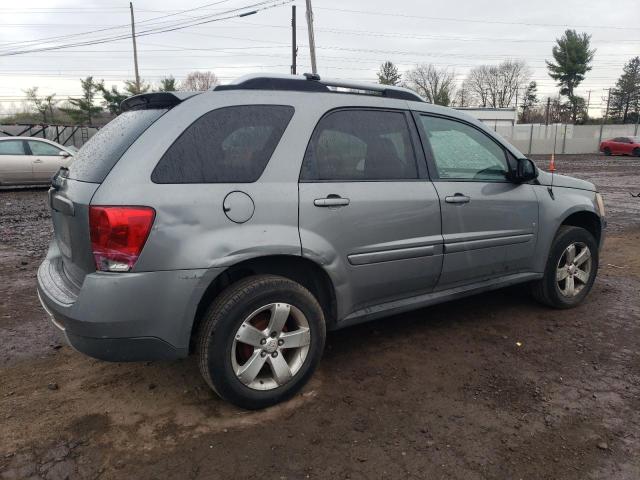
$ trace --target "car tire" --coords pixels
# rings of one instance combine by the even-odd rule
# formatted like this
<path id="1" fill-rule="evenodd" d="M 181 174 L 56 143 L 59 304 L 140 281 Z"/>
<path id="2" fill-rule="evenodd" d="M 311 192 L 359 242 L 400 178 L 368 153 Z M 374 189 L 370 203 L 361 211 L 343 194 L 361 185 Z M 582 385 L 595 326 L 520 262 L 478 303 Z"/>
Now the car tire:
<path id="1" fill-rule="evenodd" d="M 637 148 L 634 148 L 632 152 L 633 156 L 638 157 L 640 157 L 640 148 L 636 147 Z"/>
<path id="2" fill-rule="evenodd" d="M 603 150 L 605 156 L 610 156 L 611 154 L 611 149 L 609 147 L 605 147 Z"/>
<path id="3" fill-rule="evenodd" d="M 541 303 L 553 308 L 562 309 L 572 308 L 580 304 L 592 288 L 597 274 L 599 257 L 598 252 L 598 246 L 592 234 L 583 228 L 571 226 L 561 226 L 556 235 L 550 250 L 543 278 L 531 284 L 531 292 L 534 298 Z M 573 253 L 569 250 L 573 247 Z"/>
<path id="4" fill-rule="evenodd" d="M 226 400 L 242 408 L 253 410 L 267 407 L 291 398 L 306 384 L 318 365 L 324 348 L 326 329 L 323 311 L 316 298 L 303 286 L 289 279 L 273 275 L 256 275 L 241 280 L 225 289 L 214 301 L 208 309 L 202 322 L 197 347 L 198 363 L 202 375 L 211 388 Z"/>

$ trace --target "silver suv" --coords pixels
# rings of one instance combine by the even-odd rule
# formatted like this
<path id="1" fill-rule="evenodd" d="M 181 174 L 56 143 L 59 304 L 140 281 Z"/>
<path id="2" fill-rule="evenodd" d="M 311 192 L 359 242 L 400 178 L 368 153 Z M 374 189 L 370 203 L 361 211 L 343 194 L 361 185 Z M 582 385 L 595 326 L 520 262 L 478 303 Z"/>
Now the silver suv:
<path id="1" fill-rule="evenodd" d="M 124 112 L 93 137 L 81 150 L 75 163 L 55 176 L 49 197 L 56 238 L 38 272 L 38 293 L 44 307 L 75 350 L 109 361 L 175 359 L 196 353 L 204 379 L 222 397 L 244 408 L 261 408 L 289 398 L 303 386 L 320 362 L 326 331 L 518 283 L 529 282 L 535 298 L 555 308 L 571 308 L 583 300 L 594 283 L 605 222 L 602 200 L 590 182 L 539 171 L 530 160 L 479 122 L 462 113 L 428 104 L 410 90 L 379 85 L 323 81 L 317 76 L 250 76 L 204 93 L 151 93 L 129 98 L 123 104 Z"/>

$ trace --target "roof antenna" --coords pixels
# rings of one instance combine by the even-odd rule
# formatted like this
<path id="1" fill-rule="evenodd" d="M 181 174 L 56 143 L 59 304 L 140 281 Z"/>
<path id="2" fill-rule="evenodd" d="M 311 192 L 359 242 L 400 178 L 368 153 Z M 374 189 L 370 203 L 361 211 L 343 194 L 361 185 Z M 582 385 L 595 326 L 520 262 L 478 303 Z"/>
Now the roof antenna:
<path id="1" fill-rule="evenodd" d="M 548 188 L 549 195 L 553 199 L 555 199 L 553 190 L 554 176 L 554 172 L 556 171 L 555 160 L 555 156 L 557 140 L 557 122 L 555 126 L 554 143 L 553 152 L 552 152 L 549 166 L 549 170 L 551 173 L 551 184 Z"/>

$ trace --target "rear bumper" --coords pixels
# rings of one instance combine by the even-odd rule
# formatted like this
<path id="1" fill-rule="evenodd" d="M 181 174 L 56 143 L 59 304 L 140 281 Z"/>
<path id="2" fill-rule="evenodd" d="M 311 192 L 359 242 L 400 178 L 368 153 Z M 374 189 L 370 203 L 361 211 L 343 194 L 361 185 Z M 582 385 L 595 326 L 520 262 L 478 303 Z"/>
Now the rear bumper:
<path id="1" fill-rule="evenodd" d="M 63 332 L 72 347 L 89 356 L 108 361 L 169 360 L 187 356 L 189 352 L 189 340 L 197 306 L 206 288 L 218 272 L 207 269 L 127 273 L 109 273 L 97 272 L 86 275 L 81 286 L 73 286 L 66 276 L 58 249 L 54 242 L 38 271 L 38 297 L 57 328 Z"/>

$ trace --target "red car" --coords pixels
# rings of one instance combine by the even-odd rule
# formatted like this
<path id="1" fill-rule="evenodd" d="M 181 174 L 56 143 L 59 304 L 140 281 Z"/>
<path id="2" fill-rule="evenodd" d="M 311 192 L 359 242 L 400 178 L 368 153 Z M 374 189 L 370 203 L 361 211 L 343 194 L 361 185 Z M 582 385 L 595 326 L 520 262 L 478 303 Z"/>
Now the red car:
<path id="1" fill-rule="evenodd" d="M 640 157 L 640 137 L 636 136 L 630 137 L 617 137 L 613 139 L 602 141 L 600 145 L 600 151 L 606 155 L 618 154 L 625 155 L 631 155 Z"/>

